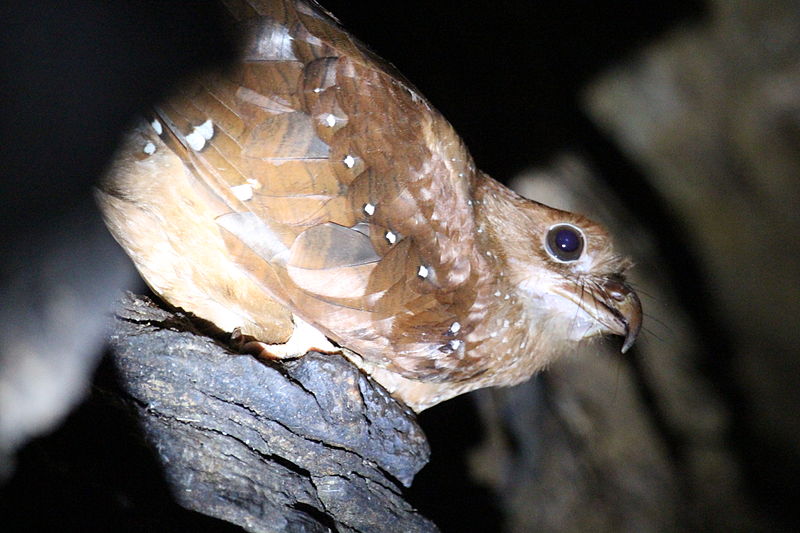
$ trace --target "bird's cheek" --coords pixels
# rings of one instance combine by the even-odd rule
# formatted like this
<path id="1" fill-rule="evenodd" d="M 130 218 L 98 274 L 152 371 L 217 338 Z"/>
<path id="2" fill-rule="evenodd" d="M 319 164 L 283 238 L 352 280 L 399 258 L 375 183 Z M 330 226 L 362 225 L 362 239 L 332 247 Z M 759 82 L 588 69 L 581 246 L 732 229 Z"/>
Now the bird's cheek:
<path id="1" fill-rule="evenodd" d="M 509 275 L 509 281 L 516 287 L 522 298 L 536 299 L 540 298 L 543 294 L 549 293 L 554 285 L 560 283 L 559 276 L 554 275 L 554 273 L 545 267 L 519 264 L 515 269 L 512 263 Z"/>

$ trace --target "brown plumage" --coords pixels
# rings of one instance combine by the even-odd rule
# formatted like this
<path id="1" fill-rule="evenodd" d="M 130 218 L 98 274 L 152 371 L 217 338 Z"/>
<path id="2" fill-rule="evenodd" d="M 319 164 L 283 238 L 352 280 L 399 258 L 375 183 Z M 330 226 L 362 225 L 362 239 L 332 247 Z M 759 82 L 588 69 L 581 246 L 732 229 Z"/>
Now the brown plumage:
<path id="1" fill-rule="evenodd" d="M 184 85 L 126 140 L 99 196 L 109 226 L 153 289 L 166 300 L 220 326 L 271 345 L 288 341 L 295 324 L 309 324 L 343 347 L 348 356 L 416 411 L 480 386 L 517 384 L 584 338 L 606 333 L 626 335 L 626 349 L 638 334 L 641 316 L 640 302 L 621 277 L 629 263 L 614 253 L 607 232 L 588 219 L 523 199 L 476 169 L 471 157 L 450 125 L 409 83 L 350 36 L 318 4 L 301 0 L 226 1 L 234 24 L 243 37 L 241 58 L 233 70 L 208 73 Z M 289 351 L 321 346 L 317 340 Z"/>

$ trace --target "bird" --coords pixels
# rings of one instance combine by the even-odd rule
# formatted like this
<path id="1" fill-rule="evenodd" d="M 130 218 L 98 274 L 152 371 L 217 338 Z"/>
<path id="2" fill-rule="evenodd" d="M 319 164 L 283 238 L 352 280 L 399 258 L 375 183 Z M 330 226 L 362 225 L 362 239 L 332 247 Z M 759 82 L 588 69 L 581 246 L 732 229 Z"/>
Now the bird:
<path id="1" fill-rule="evenodd" d="M 588 218 L 525 199 L 479 170 L 456 131 L 408 80 L 344 29 L 334 16 L 312 0 L 247 0 L 225 2 L 239 47 L 235 65 L 203 71 L 177 87 L 128 133 L 98 189 L 97 198 L 110 232 L 130 256 L 147 284 L 164 300 L 218 326 L 240 348 L 278 359 L 299 356 L 309 350 L 340 352 L 416 413 L 475 388 L 519 384 L 586 340 L 606 335 L 624 336 L 623 353 L 632 346 L 642 326 L 642 304 L 625 277 L 633 262 L 615 250 L 609 232 Z"/>

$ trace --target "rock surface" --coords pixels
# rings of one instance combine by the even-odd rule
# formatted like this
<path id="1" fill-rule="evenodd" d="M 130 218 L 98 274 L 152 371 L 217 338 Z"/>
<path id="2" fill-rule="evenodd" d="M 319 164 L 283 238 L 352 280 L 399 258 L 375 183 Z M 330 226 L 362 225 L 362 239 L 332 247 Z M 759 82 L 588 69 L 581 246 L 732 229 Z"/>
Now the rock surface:
<path id="1" fill-rule="evenodd" d="M 212 338 L 199 332 L 186 315 L 165 311 L 144 297 L 126 295 L 117 311 L 111 342 L 120 380 L 140 416 L 146 436 L 156 450 L 175 498 L 185 507 L 232 522 L 254 532 L 291 531 L 437 531 L 435 526 L 416 512 L 403 498 L 399 485 L 408 485 L 429 458 L 429 446 L 413 414 L 341 357 L 311 353 L 299 359 L 281 363 L 262 362 L 251 356 L 232 353 Z"/>

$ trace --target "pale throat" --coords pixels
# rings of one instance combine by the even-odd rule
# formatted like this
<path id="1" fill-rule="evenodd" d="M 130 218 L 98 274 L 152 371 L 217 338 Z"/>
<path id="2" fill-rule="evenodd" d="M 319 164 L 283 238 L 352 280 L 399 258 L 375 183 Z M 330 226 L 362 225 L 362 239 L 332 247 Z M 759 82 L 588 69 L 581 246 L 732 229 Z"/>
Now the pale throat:
<path id="1" fill-rule="evenodd" d="M 573 344 L 603 333 L 606 328 L 586 310 L 588 306 L 595 305 L 589 291 L 581 291 L 579 279 L 569 279 L 548 270 L 535 271 L 530 268 L 518 270 L 515 282 L 520 294 L 520 299 L 524 308 L 523 312 L 542 334 L 553 339 L 563 339 L 563 349 L 567 349 Z M 581 305 L 561 294 L 566 290 L 572 292 L 581 301 Z M 516 259 L 510 258 L 509 263 L 514 264 Z M 522 266 L 517 264 L 517 269 Z"/>

